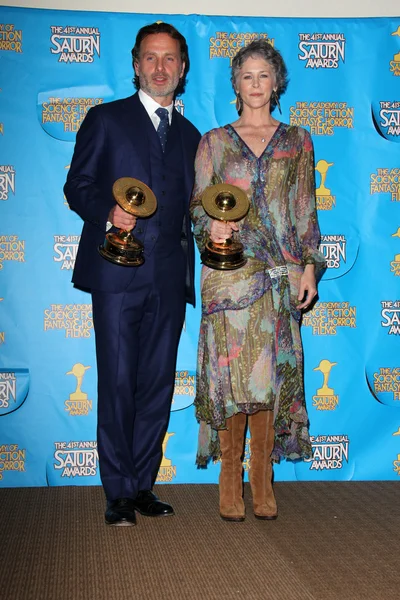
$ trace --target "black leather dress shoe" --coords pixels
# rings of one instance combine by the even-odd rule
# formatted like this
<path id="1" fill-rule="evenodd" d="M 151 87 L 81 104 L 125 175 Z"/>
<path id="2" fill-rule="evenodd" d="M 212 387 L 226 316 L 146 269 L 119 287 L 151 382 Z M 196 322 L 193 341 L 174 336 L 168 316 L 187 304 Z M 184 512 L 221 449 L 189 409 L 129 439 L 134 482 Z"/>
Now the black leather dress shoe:
<path id="1" fill-rule="evenodd" d="M 174 515 L 174 511 L 172 506 L 159 500 L 153 492 L 149 490 L 144 490 L 139 492 L 137 496 L 133 502 L 134 507 L 141 515 L 148 516 L 156 517 L 165 516 L 170 516 Z"/>
<path id="2" fill-rule="evenodd" d="M 105 522 L 107 525 L 118 526 L 131 526 L 136 525 L 136 519 L 134 501 L 130 498 L 120 498 L 108 503 L 105 515 Z"/>

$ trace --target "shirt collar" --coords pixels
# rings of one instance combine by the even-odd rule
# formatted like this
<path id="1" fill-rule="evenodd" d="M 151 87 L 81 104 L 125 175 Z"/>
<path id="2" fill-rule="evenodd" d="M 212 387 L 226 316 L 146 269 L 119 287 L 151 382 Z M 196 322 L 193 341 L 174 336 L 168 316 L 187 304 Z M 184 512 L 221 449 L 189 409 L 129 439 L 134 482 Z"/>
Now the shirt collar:
<path id="1" fill-rule="evenodd" d="M 139 98 L 147 112 L 150 118 L 152 118 L 156 110 L 162 106 L 158 103 L 146 93 L 141 89 L 139 89 L 138 94 Z M 169 118 L 169 122 L 171 125 L 172 117 L 172 113 L 174 106 L 173 102 L 168 106 L 161 108 L 166 108 L 168 111 Z"/>

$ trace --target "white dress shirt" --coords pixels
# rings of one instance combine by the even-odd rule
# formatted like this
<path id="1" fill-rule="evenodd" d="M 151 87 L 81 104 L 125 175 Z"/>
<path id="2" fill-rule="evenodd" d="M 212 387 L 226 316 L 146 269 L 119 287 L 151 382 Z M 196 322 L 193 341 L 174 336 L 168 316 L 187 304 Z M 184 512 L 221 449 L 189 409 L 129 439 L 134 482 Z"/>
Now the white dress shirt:
<path id="1" fill-rule="evenodd" d="M 149 116 L 152 121 L 156 131 L 160 122 L 160 118 L 155 112 L 159 107 L 168 109 L 169 123 L 171 126 L 172 117 L 172 113 L 174 105 L 173 101 L 169 106 L 163 107 L 141 89 L 140 89 L 138 93 L 139 98 L 141 102 L 146 110 Z"/>

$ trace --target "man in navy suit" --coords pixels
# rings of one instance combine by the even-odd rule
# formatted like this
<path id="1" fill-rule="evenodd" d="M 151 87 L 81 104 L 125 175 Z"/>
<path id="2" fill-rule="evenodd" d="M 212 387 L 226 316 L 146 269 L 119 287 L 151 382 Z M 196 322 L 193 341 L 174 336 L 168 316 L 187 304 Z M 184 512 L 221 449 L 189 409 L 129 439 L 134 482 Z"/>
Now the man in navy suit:
<path id="1" fill-rule="evenodd" d="M 105 519 L 107 525 L 132 525 L 136 524 L 135 511 L 147 516 L 166 516 L 175 514 L 171 506 L 159 500 L 152 491 L 162 456 L 162 442 L 167 429 L 174 386 L 177 350 L 187 302 L 194 304 L 194 249 L 188 209 L 194 178 L 194 159 L 200 135 L 197 129 L 174 108 L 174 98 L 183 90 L 189 62 L 186 40 L 173 26 L 165 23 L 155 23 L 140 29 L 132 53 L 137 93 L 130 97 L 94 107 L 87 114 L 78 133 L 73 157 L 64 191 L 70 206 L 83 218 L 84 224 L 72 281 L 79 287 L 90 290 L 92 297 L 98 376 L 98 417 L 97 438 L 101 479 L 107 500 Z M 149 219 L 141 219 L 127 213 L 116 203 L 112 193 L 113 183 L 121 177 L 132 177 L 140 180 L 151 188 L 157 199 L 157 210 Z M 107 231 L 113 227 L 131 231 L 144 245 L 145 264 L 137 267 L 121 266 L 105 260 L 98 251 Z"/>

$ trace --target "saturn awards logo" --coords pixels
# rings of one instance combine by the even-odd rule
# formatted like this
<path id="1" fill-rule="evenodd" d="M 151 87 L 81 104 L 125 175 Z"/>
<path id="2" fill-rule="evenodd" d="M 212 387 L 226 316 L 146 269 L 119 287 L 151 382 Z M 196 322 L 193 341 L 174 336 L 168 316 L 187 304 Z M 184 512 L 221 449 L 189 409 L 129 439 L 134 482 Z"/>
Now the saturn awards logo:
<path id="1" fill-rule="evenodd" d="M 400 76 L 400 51 L 396 53 L 395 53 L 393 57 L 393 60 L 390 61 L 390 71 L 396 76 Z M 400 26 L 399 26 L 396 31 L 395 31 L 390 35 L 400 37 Z"/>
<path id="2" fill-rule="evenodd" d="M 15 373 L 10 371 L 11 372 L 0 372 L 0 409 L 9 409 L 12 404 L 16 404 L 17 398 L 17 378 Z"/>
<path id="3" fill-rule="evenodd" d="M 22 53 L 22 30 L 16 30 L 14 24 L 8 24 L 0 23 L 0 50 L 11 51 L 11 52 Z"/>
<path id="4" fill-rule="evenodd" d="M 382 316 L 381 326 L 387 329 L 388 335 L 400 335 L 400 299 L 395 301 L 381 301 L 381 318 Z"/>
<path id="5" fill-rule="evenodd" d="M 61 270 L 72 270 L 74 267 L 80 239 L 80 235 L 54 235 L 54 256 L 53 258 L 54 262 L 59 263 Z"/>
<path id="6" fill-rule="evenodd" d="M 41 103 L 41 122 L 45 130 L 56 138 L 65 139 L 55 134 L 54 127 L 62 126 L 62 132 L 76 133 L 88 111 L 92 107 L 103 103 L 104 98 L 74 97 L 58 97 L 50 96 L 45 100 L 45 94 L 39 94 Z"/>
<path id="7" fill-rule="evenodd" d="M 196 376 L 195 371 L 189 370 L 177 370 L 175 373 L 175 383 L 171 411 L 177 411 L 186 408 L 192 404 L 193 404 L 195 395 L 195 384 Z"/>
<path id="8" fill-rule="evenodd" d="M 322 252 L 326 260 L 327 268 L 330 269 L 339 269 L 342 261 L 346 264 L 346 246 L 347 244 L 345 236 L 337 234 L 339 235 L 321 235 L 320 251 Z"/>
<path id="9" fill-rule="evenodd" d="M 381 123 L 380 121 L 381 128 L 385 130 L 388 135 L 393 136 L 400 136 L 400 102 L 385 101 L 381 101 L 380 104 L 381 109 L 380 111 Z"/>
<path id="10" fill-rule="evenodd" d="M 347 300 L 340 302 L 317 302 L 314 307 L 302 317 L 302 327 L 312 327 L 312 335 L 336 335 L 339 327 L 357 328 L 357 310 L 356 306 L 352 306 Z"/>
<path id="11" fill-rule="evenodd" d="M 175 433 L 166 432 L 163 440 L 162 449 L 163 454 L 161 463 L 157 477 L 156 482 L 161 483 L 171 482 L 176 476 L 176 466 L 172 464 L 171 459 L 167 458 L 166 454 L 167 450 L 167 445 L 170 439 Z"/>
<path id="12" fill-rule="evenodd" d="M 312 457 L 303 461 L 306 463 L 310 463 L 310 470 L 331 470 L 342 469 L 345 462 L 348 463 L 349 459 L 349 447 L 350 441 L 347 435 L 320 435 L 318 436 L 310 436 L 310 440 L 312 445 Z"/>
<path id="13" fill-rule="evenodd" d="M 13 412 L 21 407 L 27 397 L 30 384 L 30 380 L 29 369 L 25 368 L 16 368 L 12 370 L 0 369 L 0 416 L 2 416 Z"/>
<path id="14" fill-rule="evenodd" d="M 4 474 L 6 472 L 25 472 L 26 454 L 26 449 L 19 448 L 18 444 L 10 444 L 6 445 L 0 445 L 0 481 L 3 480 Z"/>
<path id="15" fill-rule="evenodd" d="M 18 239 L 18 236 L 12 235 L 4 236 L 0 235 L 0 270 L 4 269 L 3 268 L 3 262 L 8 261 L 25 262 L 25 241 Z"/>
<path id="16" fill-rule="evenodd" d="M 393 261 L 392 260 L 390 264 L 391 268 L 391 273 L 392 271 L 395 276 L 400 276 L 400 254 L 395 254 Z M 396 237 L 400 238 L 400 226 L 396 232 L 392 234 L 392 237 Z"/>
<path id="17" fill-rule="evenodd" d="M 74 392 L 69 395 L 69 399 L 65 401 L 65 410 L 72 416 L 87 416 L 92 409 L 93 401 L 88 399 L 88 394 L 82 391 L 82 383 L 86 370 L 90 369 L 90 366 L 85 366 L 80 363 L 76 363 L 70 371 L 65 374 L 70 375 L 74 375 L 76 379 L 76 388 Z"/>
<path id="18" fill-rule="evenodd" d="M 400 141 L 400 101 L 385 100 L 372 103 L 372 117 L 374 125 L 378 133 L 387 140 L 399 143 Z"/>
<path id="19" fill-rule="evenodd" d="M 300 53 L 298 56 L 299 59 L 305 62 L 305 67 L 316 69 L 320 68 L 329 69 L 338 69 L 340 62 L 345 63 L 345 47 L 346 41 L 343 33 L 299 33 L 299 49 Z"/>
<path id="20" fill-rule="evenodd" d="M 93 63 L 96 56 L 100 57 L 100 33 L 97 27 L 85 27 L 69 26 L 65 27 L 59 26 L 51 26 L 51 35 L 50 39 L 52 46 L 50 49 L 51 54 L 58 55 L 58 62 L 71 63 Z"/>
<path id="21" fill-rule="evenodd" d="M 60 473 L 61 477 L 73 478 L 78 477 L 92 477 L 97 475 L 98 467 L 98 458 L 97 443 L 94 441 L 74 441 L 64 442 L 55 442 L 54 462 L 53 465 L 54 469 Z"/>
<path id="22" fill-rule="evenodd" d="M 400 201 L 400 168 L 395 168 L 391 169 L 385 168 L 378 168 L 375 173 L 370 174 L 370 195 L 384 193 L 390 194 L 391 201 Z"/>
<path id="23" fill-rule="evenodd" d="M 373 373 L 373 388 L 375 395 L 379 398 L 378 394 L 391 394 L 394 401 L 400 401 L 400 367 L 382 367 L 378 369 L 380 370 Z"/>
<path id="24" fill-rule="evenodd" d="M 240 48 L 247 46 L 254 40 L 261 39 L 268 41 L 273 47 L 274 43 L 274 39 L 269 38 L 268 34 L 264 32 L 260 33 L 247 32 L 243 33 L 237 32 L 217 31 L 214 35 L 209 38 L 209 56 L 210 60 L 216 58 L 230 58 L 230 65 L 232 64 L 232 60 Z"/>
<path id="25" fill-rule="evenodd" d="M 14 167 L 10 165 L 0 165 L 0 200 L 6 201 L 9 197 L 10 192 L 15 196 L 15 182 L 16 172 Z"/>
<path id="26" fill-rule="evenodd" d="M 311 135 L 334 135 L 336 128 L 343 128 L 350 129 L 354 128 L 354 107 L 350 107 L 346 102 L 337 102 L 299 101 L 293 106 L 289 106 L 290 116 L 290 125 L 309 127 Z"/>
<path id="27" fill-rule="evenodd" d="M 316 188 L 316 206 L 318 210 L 330 210 L 336 206 L 336 197 L 331 194 L 331 190 L 326 187 L 326 181 L 328 169 L 334 165 L 334 163 L 328 163 L 325 159 L 320 159 L 317 163 L 315 169 L 320 175 L 320 183 L 318 188 Z"/>
<path id="28" fill-rule="evenodd" d="M 332 368 L 338 364 L 334 362 L 330 362 L 327 358 L 320 361 L 318 366 L 314 368 L 314 371 L 321 371 L 323 378 L 323 383 L 321 388 L 317 389 L 316 395 L 313 396 L 313 406 L 318 410 L 329 410 L 331 411 L 336 409 L 339 403 L 339 396 L 335 392 L 328 384 Z"/>
<path id="29" fill-rule="evenodd" d="M 93 329 L 93 316 L 91 304 L 52 304 L 50 307 L 44 310 L 44 331 L 59 330 L 65 330 L 65 338 L 89 338 Z"/>
<path id="30" fill-rule="evenodd" d="M 175 380 L 174 395 L 182 395 L 186 396 L 188 395 L 194 397 L 195 393 L 195 376 L 193 372 L 185 370 L 175 371 Z"/>

